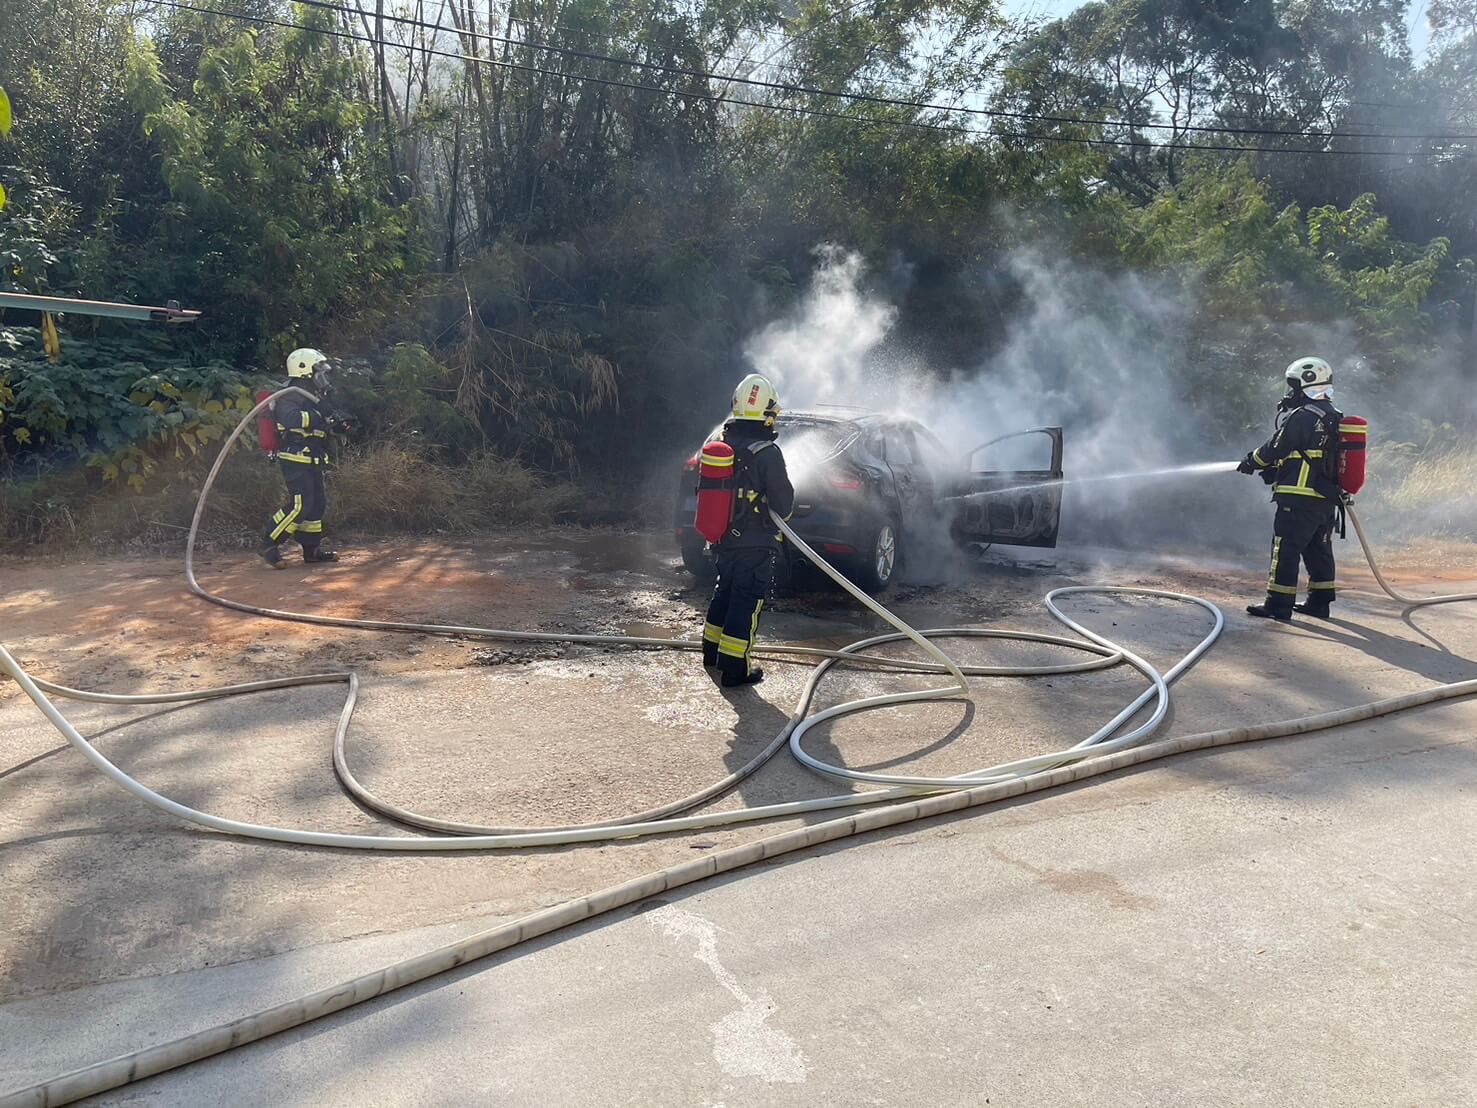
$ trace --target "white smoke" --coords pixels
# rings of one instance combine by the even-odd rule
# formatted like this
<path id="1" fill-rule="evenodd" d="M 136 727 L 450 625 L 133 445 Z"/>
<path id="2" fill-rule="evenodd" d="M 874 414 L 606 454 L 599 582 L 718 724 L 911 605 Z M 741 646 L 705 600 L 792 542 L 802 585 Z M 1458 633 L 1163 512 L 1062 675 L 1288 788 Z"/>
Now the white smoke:
<path id="1" fill-rule="evenodd" d="M 859 255 L 825 245 L 816 252 L 821 263 L 797 312 L 766 327 L 745 346 L 748 360 L 779 389 L 784 407 L 797 410 L 837 405 L 887 411 L 892 408 L 892 391 L 879 364 L 878 353 L 899 315 L 894 306 L 862 292 L 865 264 Z"/>
<path id="2" fill-rule="evenodd" d="M 839 405 L 910 417 L 930 428 L 956 459 L 996 436 L 1045 425 L 1064 428 L 1067 479 L 1236 459 L 1269 437 L 1286 365 L 1303 354 L 1318 354 L 1335 365 L 1335 402 L 1344 412 L 1372 419 L 1372 444 L 1397 440 L 1418 444 L 1443 422 L 1470 416 L 1470 389 L 1445 387 L 1463 378 L 1458 367 L 1418 366 L 1429 386 L 1400 396 L 1389 366 L 1374 373 L 1350 321 L 1212 320 L 1194 287 L 1176 276 L 1113 271 L 1074 260 L 1063 251 L 1015 250 L 991 275 L 1018 292 L 994 342 L 971 363 L 932 365 L 900 335 L 900 308 L 874 288 L 860 255 L 823 246 L 810 286 L 791 313 L 760 330 L 745 347 L 749 362 L 775 382 L 787 411 Z M 1271 525 L 1268 490 L 1261 482 L 1235 473 L 1201 473 L 1065 487 L 1061 542 L 1248 557 L 1265 548 Z M 1393 447 L 1381 478 L 1379 445 L 1370 454 L 1376 472 L 1361 504 L 1365 517 L 1383 524 L 1388 514 L 1379 490 L 1394 483 L 1405 456 Z M 1027 453 L 979 456 L 979 469 L 1043 468 L 1046 460 L 1044 437 L 1015 440 Z M 1469 497 L 1458 506 L 1432 492 L 1433 511 L 1477 524 Z M 1357 557 L 1354 548 L 1340 546 L 1340 557 Z"/>
<path id="3" fill-rule="evenodd" d="M 839 404 L 910 417 L 930 428 L 961 463 L 970 449 L 997 437 L 1036 427 L 1063 427 L 1067 478 L 1152 469 L 1233 458 L 1261 442 L 1257 433 L 1229 454 L 1223 429 L 1211 435 L 1203 409 L 1188 396 L 1185 343 L 1196 305 L 1192 296 L 1169 281 L 1132 274 L 1110 274 L 1037 252 L 1016 252 L 1006 261 L 1009 279 L 1021 290 L 1021 304 L 992 352 L 973 365 L 929 366 L 893 334 L 900 313 L 892 303 L 867 291 L 867 270 L 860 256 L 827 247 L 809 290 L 791 314 L 765 327 L 745 348 L 751 363 L 775 382 L 786 410 L 798 411 Z M 1264 490 L 1227 475 L 1069 488 L 1063 508 L 1063 541 L 1130 543 L 1185 527 L 1186 498 L 1220 543 L 1231 533 L 1259 547 L 1265 539 Z M 1018 451 L 976 459 L 981 468 L 1046 468 L 1049 442 L 1038 436 L 1017 442 Z M 1250 367 L 1245 371 L 1274 381 L 1282 367 Z M 1278 393 L 1268 389 L 1268 413 Z"/>

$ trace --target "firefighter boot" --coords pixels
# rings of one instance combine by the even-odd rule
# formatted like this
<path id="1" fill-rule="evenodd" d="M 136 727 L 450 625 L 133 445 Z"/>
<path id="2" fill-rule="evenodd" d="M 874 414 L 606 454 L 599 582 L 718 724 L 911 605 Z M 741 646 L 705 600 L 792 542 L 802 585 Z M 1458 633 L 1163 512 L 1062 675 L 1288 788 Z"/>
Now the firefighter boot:
<path id="1" fill-rule="evenodd" d="M 276 543 L 266 542 L 257 551 L 259 555 L 270 568 L 275 569 L 285 568 L 279 548 Z"/>
<path id="2" fill-rule="evenodd" d="M 308 541 L 303 541 L 302 535 L 298 537 L 303 551 L 303 559 L 305 563 L 320 563 L 335 562 L 339 560 L 338 553 L 330 549 L 321 548 L 321 541 L 316 535 Z"/>
<path id="3" fill-rule="evenodd" d="M 764 670 L 759 667 L 751 667 L 746 674 L 725 673 L 721 680 L 721 686 L 725 688 L 739 687 L 756 684 L 762 681 L 764 677 Z"/>
<path id="4" fill-rule="evenodd" d="M 1272 619 L 1281 622 L 1291 622 L 1291 611 L 1283 611 L 1279 609 L 1274 609 L 1264 604 L 1248 605 L 1246 609 L 1247 613 L 1258 618 Z"/>
<path id="5" fill-rule="evenodd" d="M 1331 620 L 1330 605 L 1326 603 L 1321 604 L 1315 599 L 1311 598 L 1307 601 L 1294 604 L 1294 610 L 1299 613 L 1323 620 Z"/>

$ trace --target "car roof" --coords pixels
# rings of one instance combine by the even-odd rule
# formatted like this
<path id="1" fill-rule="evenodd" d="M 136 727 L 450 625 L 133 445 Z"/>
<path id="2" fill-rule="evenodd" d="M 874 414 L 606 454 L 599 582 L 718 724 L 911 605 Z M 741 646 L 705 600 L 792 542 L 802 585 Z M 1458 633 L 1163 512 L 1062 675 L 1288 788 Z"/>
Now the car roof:
<path id="1" fill-rule="evenodd" d="M 859 430 L 868 428 L 892 426 L 906 426 L 923 430 L 926 434 L 928 429 L 909 417 L 886 414 L 858 407 L 817 405 L 810 408 L 794 410 L 786 409 L 777 416 L 777 423 L 802 423 L 821 426 L 850 427 Z M 709 437 L 720 434 L 728 418 L 715 426 Z"/>
<path id="2" fill-rule="evenodd" d="M 802 420 L 821 423 L 837 423 L 872 424 L 884 422 L 889 418 L 879 413 L 865 409 L 840 406 L 818 406 L 812 409 L 782 411 L 777 420 Z"/>

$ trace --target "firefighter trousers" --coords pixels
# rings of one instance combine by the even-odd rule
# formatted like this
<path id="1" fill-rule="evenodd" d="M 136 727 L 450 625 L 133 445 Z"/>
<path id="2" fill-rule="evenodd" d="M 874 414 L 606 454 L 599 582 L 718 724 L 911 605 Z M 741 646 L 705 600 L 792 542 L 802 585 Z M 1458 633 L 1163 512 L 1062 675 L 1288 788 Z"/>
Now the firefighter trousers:
<path id="1" fill-rule="evenodd" d="M 1336 596 L 1335 563 L 1332 545 L 1335 511 L 1334 505 L 1324 502 L 1303 509 L 1279 504 L 1276 510 L 1266 606 L 1274 611 L 1291 612 L 1296 599 L 1300 562 L 1306 566 L 1309 578 L 1307 607 L 1313 611 L 1326 611 Z"/>
<path id="2" fill-rule="evenodd" d="M 322 465 L 285 461 L 280 463 L 287 490 L 287 499 L 283 507 L 269 518 L 266 539 L 268 543 L 275 545 L 290 537 L 295 538 L 302 546 L 305 553 L 310 554 L 317 549 L 323 535 L 323 518 L 326 508 L 326 495 Z"/>
<path id="3" fill-rule="evenodd" d="M 725 676 L 746 677 L 751 669 L 750 655 L 757 635 L 760 616 L 772 582 L 777 551 L 772 547 L 752 547 L 726 551 L 720 545 L 716 558 L 718 578 L 705 623 L 703 652 L 706 665 L 716 664 Z"/>

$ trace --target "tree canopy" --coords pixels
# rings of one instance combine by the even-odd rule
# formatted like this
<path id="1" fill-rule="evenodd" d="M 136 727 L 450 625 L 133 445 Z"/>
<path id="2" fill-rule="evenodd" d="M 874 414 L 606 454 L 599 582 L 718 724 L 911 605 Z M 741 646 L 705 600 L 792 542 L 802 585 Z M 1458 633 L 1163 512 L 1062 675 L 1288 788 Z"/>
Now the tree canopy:
<path id="1" fill-rule="evenodd" d="M 1020 248 L 1052 250 L 1105 269 L 1177 275 L 1197 298 L 1186 341 L 1216 403 L 1241 403 L 1223 375 L 1318 321 L 1345 327 L 1375 376 L 1395 382 L 1417 361 L 1474 362 L 1477 231 L 1477 0 L 1430 0 L 1431 50 L 1417 59 L 1405 39 L 1405 0 L 1105 0 L 1050 22 L 1008 19 L 993 0 L 642 0 L 360 0 L 356 3 L 202 0 L 210 15 L 143 0 L 11 0 L 0 9 L 0 141 L 0 288 L 151 302 L 177 298 L 205 311 L 201 325 L 145 358 L 108 324 L 69 320 L 60 363 L 47 362 L 18 318 L 0 319 L 0 449 L 7 460 L 73 457 L 111 476 L 122 461 L 186 456 L 213 414 L 296 345 L 330 346 L 362 367 L 350 391 L 388 434 L 412 414 L 447 460 L 486 447 L 550 472 L 623 472 L 704 426 L 710 396 L 742 368 L 744 338 L 795 300 L 826 242 L 863 254 L 899 299 L 898 327 L 944 372 L 983 361 L 1023 294 L 1003 260 Z"/>

